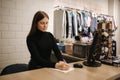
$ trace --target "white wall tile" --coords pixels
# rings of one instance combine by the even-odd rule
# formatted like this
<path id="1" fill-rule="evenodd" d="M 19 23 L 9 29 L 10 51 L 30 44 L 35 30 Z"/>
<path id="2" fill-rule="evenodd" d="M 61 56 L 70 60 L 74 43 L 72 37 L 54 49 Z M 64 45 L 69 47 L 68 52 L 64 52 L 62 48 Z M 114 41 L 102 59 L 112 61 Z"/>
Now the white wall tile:
<path id="1" fill-rule="evenodd" d="M 23 1 L 25 0 L 16 0 L 16 9 L 23 10 L 23 4 L 24 2 Z"/>
<path id="2" fill-rule="evenodd" d="M 23 1 L 23 5 L 22 5 L 24 10 L 28 10 L 26 9 L 30 10 L 32 7 L 34 2 L 29 0 L 25 0 Z"/>
<path id="3" fill-rule="evenodd" d="M 22 16 L 22 17 L 17 16 L 16 21 L 17 24 L 28 24 L 28 19 L 27 18 Z"/>
<path id="4" fill-rule="evenodd" d="M 0 0 L 0 8 L 2 5 L 2 0 Z"/>
<path id="5" fill-rule="evenodd" d="M 0 54 L 2 54 L 2 47 L 0 47 Z M 0 43 L 1 45 L 1 41 Z"/>
<path id="6" fill-rule="evenodd" d="M 10 9 L 10 16 L 18 16 L 22 17 L 23 15 L 23 10 L 14 9 Z"/>
<path id="7" fill-rule="evenodd" d="M 2 47 L 2 53 L 5 54 L 15 53 L 16 49 L 15 51 L 15 46 L 6 46 Z"/>
<path id="8" fill-rule="evenodd" d="M 17 45 L 16 48 L 16 53 L 21 53 L 22 54 L 23 53 L 25 48 L 23 47 L 25 46 Z"/>
<path id="9" fill-rule="evenodd" d="M 21 43 L 21 39 L 8 39 L 9 41 L 8 42 L 9 46 L 14 46 L 22 44 Z"/>
<path id="10" fill-rule="evenodd" d="M 0 61 L 3 62 L 8 60 L 9 56 L 8 54 L 2 54 L 4 53 L 0 54 Z"/>
<path id="11" fill-rule="evenodd" d="M 3 16 L 9 16 L 10 14 L 10 9 L 6 8 L 1 8 L 0 6 L 0 15 Z"/>
<path id="12" fill-rule="evenodd" d="M 26 39 L 27 33 L 25 32 L 16 32 L 16 38 L 19 39 Z"/>
<path id="13" fill-rule="evenodd" d="M 15 39 L 16 37 L 15 32 L 11 32 L 9 31 L 7 32 L 2 32 L 2 39 Z"/>
<path id="14" fill-rule="evenodd" d="M 24 32 L 28 32 L 28 34 L 31 28 L 31 24 L 26 24 L 22 26 L 22 31 Z M 31 23 L 32 23 L 32 22 L 31 21 Z"/>
<path id="15" fill-rule="evenodd" d="M 2 21 L 2 16 L 0 14 L 0 24 Z"/>
<path id="16" fill-rule="evenodd" d="M 0 67 L 2 69 L 6 67 L 8 65 L 9 65 L 7 61 L 2 61 L 4 62 L 0 62 L 1 66 Z"/>
<path id="17" fill-rule="evenodd" d="M 7 31 L 8 29 L 8 24 L 1 23 L 0 26 L 0 31 Z"/>
<path id="18" fill-rule="evenodd" d="M 16 22 L 16 17 L 12 16 L 2 16 L 2 23 L 11 24 L 15 24 Z"/>
<path id="19" fill-rule="evenodd" d="M 2 32 L 0 32 L 0 40 L 2 37 Z"/>
<path id="20" fill-rule="evenodd" d="M 20 24 L 9 24 L 9 29 L 8 30 L 12 32 L 12 31 L 17 32 L 21 32 L 22 30 L 22 25 Z"/>
<path id="21" fill-rule="evenodd" d="M 0 48 L 4 47 L 9 46 L 9 39 L 0 39 L 0 46 L 1 44 Z"/>
<path id="22" fill-rule="evenodd" d="M 16 6 L 15 1 L 16 0 L 2 0 L 2 7 L 5 8 L 11 9 L 12 7 L 12 9 L 15 8 L 15 4 Z"/>

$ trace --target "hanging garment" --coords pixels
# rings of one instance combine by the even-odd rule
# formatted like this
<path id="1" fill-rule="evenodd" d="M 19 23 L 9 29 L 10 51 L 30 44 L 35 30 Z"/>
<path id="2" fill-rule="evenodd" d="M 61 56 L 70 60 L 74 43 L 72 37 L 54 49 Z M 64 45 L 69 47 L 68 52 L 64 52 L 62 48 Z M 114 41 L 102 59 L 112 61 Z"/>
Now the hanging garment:
<path id="1" fill-rule="evenodd" d="M 66 36 L 66 12 L 67 11 L 63 10 L 63 18 L 62 22 L 63 20 L 62 25 L 62 38 L 65 38 Z"/>
<path id="2" fill-rule="evenodd" d="M 75 36 L 75 17 L 73 11 L 70 13 L 72 20 L 71 18 L 72 22 L 72 32 L 71 36 Z"/>
<path id="3" fill-rule="evenodd" d="M 90 12 L 86 12 L 86 26 L 89 27 L 90 27 L 91 23 L 91 21 Z"/>
<path id="4" fill-rule="evenodd" d="M 77 11 L 75 10 L 73 10 L 74 18 L 74 24 L 75 32 L 75 36 L 79 35 L 78 34 L 78 30 L 77 23 Z"/>
<path id="5" fill-rule="evenodd" d="M 66 11 L 68 12 L 68 17 L 69 27 L 68 34 L 68 38 L 71 38 L 72 36 L 71 37 L 72 33 L 72 16 L 69 14 L 73 12 L 69 11 Z"/>
<path id="6" fill-rule="evenodd" d="M 90 14 L 86 11 L 82 11 L 81 13 L 82 15 L 81 16 L 81 20 L 83 20 L 81 24 L 83 30 L 82 31 L 83 34 L 88 34 L 88 29 L 90 26 L 91 20 L 89 15 L 87 14 Z"/>
<path id="7" fill-rule="evenodd" d="M 95 14 L 91 12 L 90 13 L 91 21 L 90 30 L 92 33 L 97 30 L 97 17 L 94 16 Z"/>
<path id="8" fill-rule="evenodd" d="M 81 19 L 81 15 L 78 11 L 77 16 L 77 24 L 78 32 L 81 33 L 82 32 Z"/>
<path id="9" fill-rule="evenodd" d="M 68 12 L 66 11 L 65 10 L 66 14 L 66 38 L 68 38 L 69 30 L 69 23 L 68 16 Z"/>

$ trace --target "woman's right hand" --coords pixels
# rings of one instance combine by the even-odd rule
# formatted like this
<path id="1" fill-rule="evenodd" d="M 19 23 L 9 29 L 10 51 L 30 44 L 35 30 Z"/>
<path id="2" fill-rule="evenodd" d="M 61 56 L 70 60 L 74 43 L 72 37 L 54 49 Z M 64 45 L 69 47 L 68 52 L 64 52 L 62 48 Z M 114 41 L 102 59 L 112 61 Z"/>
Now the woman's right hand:
<path id="1" fill-rule="evenodd" d="M 70 67 L 70 65 L 63 61 L 60 61 L 55 64 L 55 68 L 62 70 L 68 70 Z"/>

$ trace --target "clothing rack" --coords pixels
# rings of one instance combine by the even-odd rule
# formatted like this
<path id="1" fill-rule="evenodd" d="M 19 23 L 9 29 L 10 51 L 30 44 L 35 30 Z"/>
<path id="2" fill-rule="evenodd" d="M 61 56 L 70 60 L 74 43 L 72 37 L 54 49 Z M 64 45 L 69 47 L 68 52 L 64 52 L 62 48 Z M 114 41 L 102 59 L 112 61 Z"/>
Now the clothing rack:
<path id="1" fill-rule="evenodd" d="M 74 33 L 75 31 L 76 33 L 75 32 L 75 36 L 77 34 L 78 36 L 78 32 L 77 33 L 76 30 L 78 31 L 79 30 L 79 33 L 84 32 L 82 33 L 87 34 L 89 32 L 88 28 L 90 27 L 91 32 L 93 33 L 97 28 L 97 20 L 95 20 L 99 17 L 98 16 L 102 17 L 99 19 L 101 20 L 102 18 L 103 17 L 99 15 L 108 16 L 109 16 L 111 15 L 101 14 L 97 14 L 93 12 L 95 11 L 91 10 L 90 10 L 86 8 L 84 8 L 84 10 L 73 8 L 65 6 L 66 7 L 62 6 L 58 6 L 60 5 L 54 7 L 56 12 L 55 13 L 56 18 L 55 19 L 58 19 L 58 16 L 59 18 L 60 16 L 59 20 L 60 19 L 61 19 L 61 25 L 59 24 L 60 25 L 59 29 L 62 25 L 62 29 L 64 29 L 60 31 L 67 31 L 66 30 L 66 26 L 65 28 L 66 25 L 70 27 L 69 31 L 70 30 L 71 31 L 72 29 L 73 33 L 73 35 L 72 33 L 68 33 L 70 34 L 74 36 Z M 66 18 L 66 14 L 65 16 L 66 12 L 64 11 L 68 11 L 67 14 L 68 17 L 68 13 L 70 17 L 71 15 L 72 13 L 72 17 L 69 18 L 68 20 L 70 20 L 70 18 L 71 18 L 72 22 L 72 24 L 66 24 L 66 21 L 65 22 Z M 76 20 L 72 18 L 75 18 L 76 18 L 76 13 L 77 11 L 78 16 L 79 14 L 80 16 L 79 22 L 81 19 L 81 23 L 77 22 L 74 21 Z M 80 28 L 76 27 L 75 23 L 79 23 L 79 27 Z M 58 35 L 61 36 L 60 34 L 57 34 L 58 30 L 57 32 L 58 27 L 55 31 L 57 36 Z M 73 16 L 74 14 L 74 9 L 76 11 L 75 14 L 75 17 Z M 65 36 L 67 35 L 64 35 L 64 32 L 61 34 Z M 58 23 L 56 22 L 57 24 L 54 25 L 58 26 Z M 91 15 L 92 13 L 92 17 L 91 19 Z M 71 22 L 71 21 L 67 21 L 67 22 Z M 72 27 L 71 29 L 71 25 L 73 25 Z M 85 15 L 85 16 L 82 15 L 86 14 Z M 86 20 L 85 18 L 86 16 Z M 58 20 L 54 20 L 56 21 Z M 75 30 L 74 28 L 75 26 Z M 62 38 L 64 38 L 63 36 Z M 60 23 L 59 21 L 58 22 Z M 90 22 L 91 21 L 93 22 Z M 78 27 L 78 24 L 77 25 Z"/>
<path id="2" fill-rule="evenodd" d="M 69 7 L 65 6 L 67 7 L 59 6 L 60 5 L 54 7 L 56 10 L 56 8 L 59 9 L 64 9 L 71 10 L 82 11 L 91 12 L 95 12 L 92 10 L 90 10 L 87 8 L 85 6 L 83 10 L 76 8 Z"/>
<path id="3" fill-rule="evenodd" d="M 113 16 L 105 14 L 98 14 L 101 15 L 109 17 L 113 17 Z"/>
<path id="4" fill-rule="evenodd" d="M 56 8 L 61 9 L 73 10 L 82 11 L 90 12 L 94 12 L 94 11 L 89 9 L 85 7 L 84 8 L 83 10 L 76 8 L 69 7 L 65 6 L 67 7 L 59 6 L 60 5 L 54 7 L 56 10 Z M 113 16 L 105 14 L 99 14 L 97 15 L 101 15 L 109 17 L 113 17 Z"/>
<path id="5" fill-rule="evenodd" d="M 53 8 L 63 9 L 72 10 L 83 11 L 81 10 L 76 8 L 68 7 L 56 6 Z"/>

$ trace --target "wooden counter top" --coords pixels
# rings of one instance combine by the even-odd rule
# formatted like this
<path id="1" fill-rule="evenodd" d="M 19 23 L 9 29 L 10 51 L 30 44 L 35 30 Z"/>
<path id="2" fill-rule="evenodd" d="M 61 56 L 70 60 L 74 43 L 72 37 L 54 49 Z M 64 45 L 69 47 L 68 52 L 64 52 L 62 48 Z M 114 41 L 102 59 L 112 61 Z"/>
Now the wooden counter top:
<path id="1" fill-rule="evenodd" d="M 120 67 L 116 67 L 103 64 L 102 63 L 101 67 L 88 67 L 83 65 L 83 68 L 76 68 L 72 71 L 67 73 L 63 73 L 58 71 L 56 71 L 51 68 L 45 68 L 39 69 L 28 71 L 18 73 L 6 75 L 4 76 L 0 76 L 0 80 L 113 80 L 117 78 L 118 77 L 120 77 Z M 79 61 L 81 62 L 74 62 L 77 63 L 81 63 L 81 65 L 83 61 Z M 70 63 L 71 67 L 74 63 Z"/>

